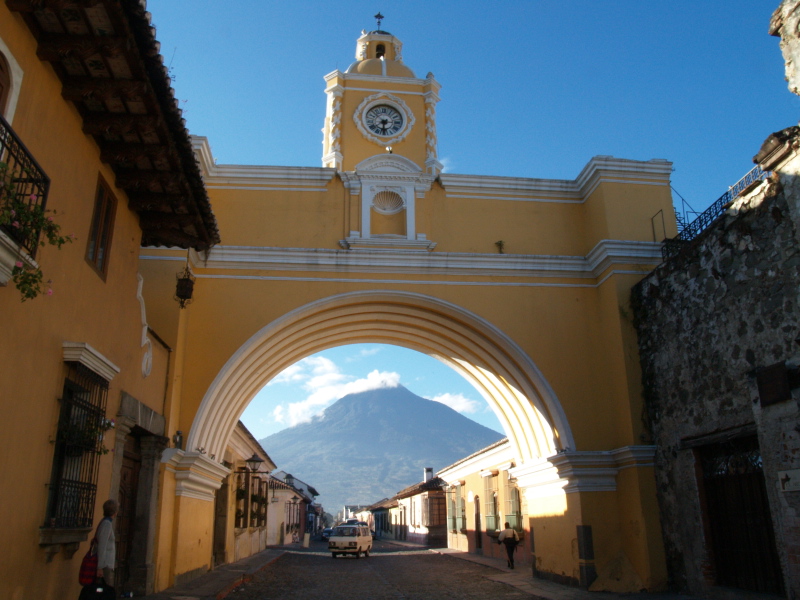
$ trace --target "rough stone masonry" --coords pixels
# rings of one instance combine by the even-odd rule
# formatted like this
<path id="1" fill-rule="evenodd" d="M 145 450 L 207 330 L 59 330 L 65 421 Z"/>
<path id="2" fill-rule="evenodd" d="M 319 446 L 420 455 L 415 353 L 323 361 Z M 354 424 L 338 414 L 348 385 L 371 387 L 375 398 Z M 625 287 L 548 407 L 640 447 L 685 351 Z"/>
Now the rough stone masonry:
<path id="1" fill-rule="evenodd" d="M 800 127 L 791 127 L 769 136 L 754 160 L 772 175 L 737 198 L 722 217 L 692 241 L 676 257 L 661 265 L 633 290 L 631 301 L 640 347 L 645 413 L 656 447 L 656 473 L 664 539 L 671 582 L 676 589 L 703 596 L 719 596 L 721 575 L 709 521 L 709 510 L 703 482 L 703 459 L 714 448 L 755 443 L 755 456 L 759 455 L 768 499 L 765 518 L 770 519 L 779 566 L 763 577 L 780 579 L 773 590 L 792 598 L 800 598 L 800 424 L 798 367 L 800 358 Z M 800 0 L 786 0 L 776 9 L 770 24 L 770 34 L 780 35 L 789 90 L 800 95 Z M 752 526 L 743 520 L 738 526 L 746 530 Z"/>

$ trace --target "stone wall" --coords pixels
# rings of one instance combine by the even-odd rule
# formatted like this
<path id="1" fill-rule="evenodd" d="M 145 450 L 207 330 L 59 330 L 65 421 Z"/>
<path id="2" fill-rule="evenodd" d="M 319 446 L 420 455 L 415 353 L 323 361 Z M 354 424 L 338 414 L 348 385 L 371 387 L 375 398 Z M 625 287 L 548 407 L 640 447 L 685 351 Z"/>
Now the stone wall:
<path id="1" fill-rule="evenodd" d="M 716 573 L 699 457 L 706 448 L 731 440 L 758 439 L 770 513 L 787 598 L 800 597 L 800 491 L 792 491 L 788 477 L 800 477 L 800 448 L 799 394 L 793 374 L 800 360 L 800 160 L 794 154 L 800 138 L 795 127 L 770 137 L 757 158 L 773 171 L 771 178 L 738 198 L 724 216 L 685 248 L 680 255 L 659 267 L 634 289 L 631 298 L 639 339 L 646 413 L 657 446 L 656 472 L 664 538 L 672 587 L 678 590 L 708 597 L 724 596 Z M 785 392 L 771 405 L 767 388 L 758 386 L 759 372 L 765 384 L 763 367 L 785 363 L 776 369 Z"/>

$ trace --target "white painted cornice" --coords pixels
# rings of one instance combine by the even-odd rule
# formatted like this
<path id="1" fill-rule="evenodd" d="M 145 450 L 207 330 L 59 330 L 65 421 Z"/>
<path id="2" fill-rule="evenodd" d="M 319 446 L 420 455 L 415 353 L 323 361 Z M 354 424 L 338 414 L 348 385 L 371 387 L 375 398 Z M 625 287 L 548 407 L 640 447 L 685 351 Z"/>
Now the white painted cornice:
<path id="1" fill-rule="evenodd" d="M 336 70 L 323 77 L 329 83 L 337 78 L 344 81 L 359 82 L 370 82 L 391 83 L 396 85 L 409 86 L 409 85 L 422 86 L 430 82 L 428 79 L 422 79 L 414 77 L 400 77 L 355 73 L 346 73 Z M 385 90 L 394 93 L 412 93 L 412 92 L 401 90 Z M 413 93 L 418 94 L 421 92 L 414 92 Z M 384 90 L 375 90 L 379 92 Z"/>
<path id="2" fill-rule="evenodd" d="M 295 167 L 240 165 L 216 165 L 207 138 L 192 135 L 192 144 L 200 164 L 206 186 L 212 188 L 224 187 L 228 184 L 235 184 L 236 189 L 248 189 L 271 188 L 281 186 L 298 186 L 298 189 L 312 189 L 316 191 L 323 190 L 336 174 L 336 170 L 331 168 L 315 167 Z"/>
<path id="3" fill-rule="evenodd" d="M 471 475 L 484 472 L 489 472 L 493 469 L 500 469 L 497 465 L 508 464 L 513 460 L 513 448 L 506 438 L 502 443 L 492 446 L 487 449 L 478 452 L 436 473 L 436 477 L 443 479 L 449 484 L 453 485 Z"/>
<path id="4" fill-rule="evenodd" d="M 76 362 L 80 363 L 109 382 L 120 372 L 120 368 L 88 344 L 80 342 L 62 342 L 63 354 L 63 360 L 66 362 Z"/>
<path id="5" fill-rule="evenodd" d="M 626 159 L 621 159 L 610 156 L 595 156 L 587 164 L 578 176 L 575 182 L 583 197 L 587 198 L 602 181 L 633 183 L 642 183 L 656 181 L 663 185 L 669 185 L 669 181 L 672 170 L 672 163 L 664 159 L 652 159 L 648 161 L 638 161 Z"/>
<path id="6" fill-rule="evenodd" d="M 571 451 L 563 452 L 547 458 L 515 467 L 510 472 L 517 480 L 517 484 L 521 489 L 525 489 L 529 497 L 540 497 L 562 491 L 568 493 L 606 491 L 616 491 L 617 487 L 616 477 L 621 470 L 629 468 L 652 468 L 655 451 L 655 446 L 627 446 L 610 451 Z"/>
<path id="7" fill-rule="evenodd" d="M 198 452 L 190 452 L 168 447 L 163 453 L 161 462 L 166 464 L 166 470 L 174 474 L 176 482 L 176 496 L 183 496 L 211 502 L 215 500 L 215 493 L 220 487 L 224 479 L 231 471 L 205 455 Z"/>
<path id="8" fill-rule="evenodd" d="M 18 260 L 32 268 L 38 268 L 38 263 L 28 255 L 25 251 L 21 249 L 20 245 L 9 236 L 0 230 L 0 285 L 6 285 L 12 277 L 15 264 Z"/>
<path id="9" fill-rule="evenodd" d="M 431 252 L 427 249 L 431 241 L 417 240 L 420 250 L 405 248 L 392 248 L 392 241 L 398 246 L 407 246 L 415 242 L 403 239 L 395 241 L 388 239 L 383 247 L 366 247 L 379 245 L 380 239 L 347 238 L 350 250 L 257 247 L 251 246 L 214 246 L 208 253 L 207 259 L 198 255 L 192 261 L 198 277 L 202 277 L 202 269 L 238 269 L 280 271 L 302 271 L 356 274 L 360 273 L 413 274 L 442 276 L 490 276 L 568 278 L 597 278 L 615 265 L 641 265 L 648 271 L 661 262 L 661 244 L 652 242 L 640 242 L 605 240 L 598 243 L 586 257 L 575 256 L 455 253 Z M 142 249 L 141 256 L 142 260 L 159 260 L 172 258 L 169 249 L 151 248 Z"/>
<path id="10" fill-rule="evenodd" d="M 416 252 L 422 251 L 429 252 L 435 249 L 437 243 L 426 239 L 411 240 L 404 238 L 386 238 L 376 237 L 364 238 L 352 236 L 339 241 L 340 246 L 347 250 L 358 250 L 360 251 L 374 249 L 382 251 L 391 250 L 408 250 Z"/>
<path id="11" fill-rule="evenodd" d="M 522 201 L 545 201 L 582 203 L 601 182 L 645 183 L 651 185 L 668 185 L 673 164 L 660 158 L 647 161 L 638 161 L 601 156 L 591 158 L 576 180 L 565 180 L 466 175 L 443 173 L 439 175 L 439 179 L 449 197 L 482 197 Z"/>
<path id="12" fill-rule="evenodd" d="M 578 203 L 583 200 L 579 190 L 573 181 L 565 180 L 521 178 L 492 176 L 468 175 L 441 173 L 438 177 L 448 196 L 482 197 L 486 195 L 495 195 L 499 194 L 511 196 L 508 200 L 532 200 L 538 198 L 545 200 L 552 200 L 559 199 Z"/>

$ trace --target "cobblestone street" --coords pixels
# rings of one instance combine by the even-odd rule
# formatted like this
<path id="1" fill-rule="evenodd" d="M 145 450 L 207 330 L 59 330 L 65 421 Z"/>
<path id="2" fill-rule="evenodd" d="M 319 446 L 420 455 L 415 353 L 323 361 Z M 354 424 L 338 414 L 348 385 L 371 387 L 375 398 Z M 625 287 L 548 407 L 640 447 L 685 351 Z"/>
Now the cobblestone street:
<path id="1" fill-rule="evenodd" d="M 488 579 L 497 573 L 496 569 L 424 550 L 416 550 L 378 541 L 369 558 L 339 557 L 332 559 L 323 542 L 312 542 L 310 549 L 288 552 L 230 596 L 239 600 L 296 599 L 393 599 L 478 599 L 531 598 L 531 595 L 509 585 Z"/>

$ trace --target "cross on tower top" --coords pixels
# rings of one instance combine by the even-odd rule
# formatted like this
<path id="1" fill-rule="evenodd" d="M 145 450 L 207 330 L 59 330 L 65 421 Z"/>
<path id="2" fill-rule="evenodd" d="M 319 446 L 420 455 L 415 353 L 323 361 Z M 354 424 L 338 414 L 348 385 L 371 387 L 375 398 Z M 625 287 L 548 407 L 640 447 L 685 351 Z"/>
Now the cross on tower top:
<path id="1" fill-rule="evenodd" d="M 379 11 L 374 17 L 377 21 L 377 29 L 380 30 L 382 20 L 384 17 Z"/>

